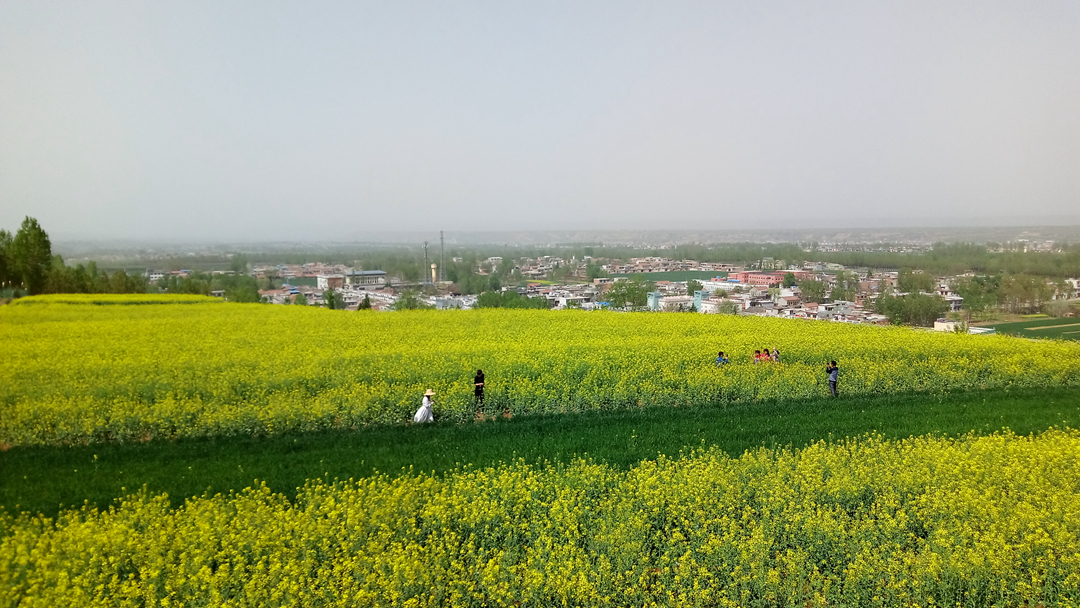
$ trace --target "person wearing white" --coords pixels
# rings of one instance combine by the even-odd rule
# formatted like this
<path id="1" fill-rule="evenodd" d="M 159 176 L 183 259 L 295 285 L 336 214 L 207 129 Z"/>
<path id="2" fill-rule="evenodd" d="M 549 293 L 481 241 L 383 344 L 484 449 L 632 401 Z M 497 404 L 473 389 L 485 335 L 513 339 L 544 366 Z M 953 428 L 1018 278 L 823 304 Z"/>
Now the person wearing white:
<path id="1" fill-rule="evenodd" d="M 417 411 L 413 419 L 415 423 L 421 423 L 434 422 L 432 406 L 433 408 L 433 398 L 435 394 L 432 389 L 428 389 L 424 394 L 421 407 Z"/>

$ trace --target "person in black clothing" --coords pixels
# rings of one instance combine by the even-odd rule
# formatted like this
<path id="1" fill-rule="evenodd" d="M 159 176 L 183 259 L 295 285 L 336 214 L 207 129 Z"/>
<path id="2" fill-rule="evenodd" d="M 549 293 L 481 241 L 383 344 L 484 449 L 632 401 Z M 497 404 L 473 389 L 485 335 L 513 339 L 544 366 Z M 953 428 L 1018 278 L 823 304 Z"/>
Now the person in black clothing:
<path id="1" fill-rule="evenodd" d="M 474 402 L 478 405 L 482 405 L 484 401 L 484 393 L 485 379 L 483 371 L 478 369 L 475 377 L 474 378 Z"/>

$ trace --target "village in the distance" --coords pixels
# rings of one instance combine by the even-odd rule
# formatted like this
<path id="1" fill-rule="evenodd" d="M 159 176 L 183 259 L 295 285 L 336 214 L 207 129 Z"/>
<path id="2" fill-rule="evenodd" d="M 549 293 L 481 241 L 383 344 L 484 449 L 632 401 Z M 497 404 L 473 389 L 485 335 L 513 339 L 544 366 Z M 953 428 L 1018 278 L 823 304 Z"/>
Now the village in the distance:
<path id="1" fill-rule="evenodd" d="M 14 234 L 0 230 L 0 303 L 35 293 L 133 293 L 206 295 L 231 302 L 318 307 L 340 311 L 462 310 L 486 308 L 720 314 L 882 325 L 890 324 L 966 333 L 993 333 L 1001 323 L 1021 323 L 1032 315 L 1060 318 L 1080 315 L 1080 247 L 1075 228 L 981 229 L 840 234 L 824 240 L 812 234 L 575 233 L 561 234 L 466 235 L 438 233 L 438 239 L 382 242 L 146 245 L 59 242 L 54 250 L 49 233 L 30 216 Z M 1062 326 L 1059 337 L 1075 338 L 1073 329 Z"/>
<path id="2" fill-rule="evenodd" d="M 979 244 L 917 241 L 866 243 L 823 242 L 789 244 L 687 246 L 661 245 L 628 247 L 574 246 L 548 249 L 553 255 L 518 254 L 512 249 L 479 245 L 447 251 L 445 245 L 410 249 L 414 262 L 391 261 L 385 254 L 374 264 L 307 261 L 302 263 L 251 262 L 237 253 L 231 270 L 146 269 L 150 287 L 178 291 L 195 284 L 210 295 L 228 299 L 230 294 L 212 279 L 242 274 L 258 281 L 258 300 L 269 304 L 314 306 L 347 310 L 466 309 L 490 307 L 671 312 L 744 315 L 883 325 L 894 323 L 973 333 L 993 333 L 992 324 L 1010 314 L 1052 313 L 1056 316 L 1076 316 L 1080 282 L 1076 276 L 1056 276 L 1032 267 L 1051 259 L 1061 269 L 1061 259 L 1075 257 L 1075 246 L 1043 237 Z M 974 255 L 996 260 L 1028 260 L 1003 272 L 970 258 Z M 760 249 L 760 258 L 746 261 L 746 249 Z M 771 250 L 786 254 L 785 259 L 763 254 Z M 698 250 L 702 259 L 683 257 Z M 173 267 L 184 259 L 170 258 Z"/>

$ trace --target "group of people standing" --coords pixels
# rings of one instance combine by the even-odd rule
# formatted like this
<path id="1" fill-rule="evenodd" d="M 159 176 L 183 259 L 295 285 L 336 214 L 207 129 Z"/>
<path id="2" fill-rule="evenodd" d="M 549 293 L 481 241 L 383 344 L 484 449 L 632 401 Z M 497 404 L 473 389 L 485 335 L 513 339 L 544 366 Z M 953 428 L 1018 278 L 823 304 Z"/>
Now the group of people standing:
<path id="1" fill-rule="evenodd" d="M 780 363 L 780 355 L 779 350 L 775 348 L 771 351 L 767 348 L 762 350 L 754 350 L 753 363 L 758 364 L 758 363 L 771 362 Z M 715 363 L 716 367 L 719 367 L 730 362 L 730 361 L 723 351 L 719 351 Z"/>
<path id="2" fill-rule="evenodd" d="M 767 348 L 761 350 L 754 350 L 753 363 L 755 364 L 768 362 L 779 363 L 780 359 L 779 349 L 774 348 L 771 350 Z M 838 391 L 837 386 L 838 382 L 839 368 L 836 361 L 832 359 L 826 367 L 827 380 L 829 385 L 830 393 L 834 397 L 838 396 Z M 715 363 L 716 367 L 720 367 L 729 363 L 730 360 L 723 351 L 719 351 Z"/>
<path id="3" fill-rule="evenodd" d="M 421 406 L 414 415 L 413 421 L 417 423 L 434 422 L 433 411 L 435 392 L 431 389 L 427 389 L 423 397 Z M 780 357 L 779 350 L 774 347 L 771 351 L 767 348 L 762 350 L 755 350 L 753 358 L 754 364 L 769 362 L 780 363 Z M 483 371 L 478 369 L 474 378 L 474 404 L 478 406 L 482 405 L 484 401 L 485 376 Z M 837 388 L 839 369 L 837 362 L 833 359 L 826 367 L 826 372 L 831 396 L 838 396 Z M 730 360 L 723 351 L 719 351 L 715 363 L 717 367 L 728 364 Z"/>
<path id="4" fill-rule="evenodd" d="M 773 349 L 771 353 L 767 347 L 761 351 L 755 350 L 754 359 L 754 363 L 773 362 L 779 362 L 779 353 L 778 349 Z"/>

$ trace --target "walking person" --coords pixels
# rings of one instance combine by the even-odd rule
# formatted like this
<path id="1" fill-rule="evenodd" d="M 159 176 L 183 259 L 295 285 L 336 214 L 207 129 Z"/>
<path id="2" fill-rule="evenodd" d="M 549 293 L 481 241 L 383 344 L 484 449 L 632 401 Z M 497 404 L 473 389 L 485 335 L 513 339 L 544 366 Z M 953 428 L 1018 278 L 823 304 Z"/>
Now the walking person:
<path id="1" fill-rule="evenodd" d="M 484 401 L 484 395 L 485 377 L 482 370 L 478 369 L 474 378 L 474 405 L 478 406 L 482 406 Z"/>
<path id="2" fill-rule="evenodd" d="M 755 364 L 760 363 L 762 360 L 762 354 L 760 350 L 755 350 L 753 355 L 754 361 Z"/>
<path id="3" fill-rule="evenodd" d="M 831 394 L 834 398 L 838 396 L 837 386 L 839 369 L 835 360 L 830 362 L 826 369 Z"/>
<path id="4" fill-rule="evenodd" d="M 776 363 L 779 363 L 780 359 L 779 357 L 780 357 L 778 349 L 774 348 L 771 355 L 771 360 Z"/>
<path id="5" fill-rule="evenodd" d="M 764 362 L 769 362 L 773 361 L 773 359 L 769 349 L 767 348 L 763 350 L 763 352 L 760 359 Z"/>
<path id="6" fill-rule="evenodd" d="M 423 423 L 434 422 L 433 413 L 433 409 L 435 392 L 431 389 L 427 389 L 423 397 L 421 406 L 414 415 L 413 421 L 416 423 Z"/>

